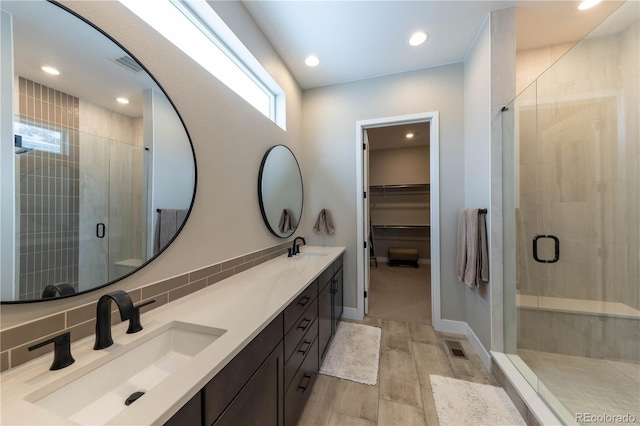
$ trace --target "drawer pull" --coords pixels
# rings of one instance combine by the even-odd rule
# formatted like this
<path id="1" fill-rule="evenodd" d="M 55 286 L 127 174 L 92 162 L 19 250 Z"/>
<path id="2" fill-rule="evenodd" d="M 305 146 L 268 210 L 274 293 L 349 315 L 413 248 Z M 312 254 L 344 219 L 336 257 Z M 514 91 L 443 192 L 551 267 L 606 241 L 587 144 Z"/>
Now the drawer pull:
<path id="1" fill-rule="evenodd" d="M 305 340 L 301 346 L 300 344 L 300 349 L 298 349 L 298 353 L 302 353 L 304 357 L 306 354 L 311 346 L 311 341 Z M 302 347 L 307 344 L 306 348 L 302 349 Z"/>
<path id="2" fill-rule="evenodd" d="M 309 296 L 305 296 L 299 300 L 297 304 L 299 306 L 304 306 L 308 303 L 311 298 Z"/>
<path id="3" fill-rule="evenodd" d="M 306 390 L 309 384 L 311 377 L 311 373 L 305 373 L 297 389 L 298 392 L 304 393 Z M 304 381 L 304 386 L 303 384 Z"/>
<path id="4" fill-rule="evenodd" d="M 331 287 L 330 292 L 334 293 L 337 292 L 338 288 L 337 283 L 339 282 L 335 279 L 333 279 L 330 281 Z"/>
<path id="5" fill-rule="evenodd" d="M 302 330 L 306 330 L 309 325 L 312 322 L 310 321 L 312 320 L 304 318 L 300 323 L 297 328 Z M 303 324 L 304 322 L 304 326 Z"/>

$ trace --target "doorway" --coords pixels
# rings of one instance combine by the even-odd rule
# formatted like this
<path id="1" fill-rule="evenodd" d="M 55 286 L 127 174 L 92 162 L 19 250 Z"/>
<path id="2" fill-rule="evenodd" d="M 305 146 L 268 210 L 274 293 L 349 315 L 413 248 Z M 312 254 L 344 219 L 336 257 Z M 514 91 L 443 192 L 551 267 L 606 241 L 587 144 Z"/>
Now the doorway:
<path id="1" fill-rule="evenodd" d="M 357 236 L 364 248 L 357 257 L 358 318 L 368 314 L 385 319 L 432 324 L 440 318 L 439 257 L 438 112 L 420 114 L 361 121 L 356 123 L 358 149 L 357 182 L 359 197 L 357 216 Z M 398 266 L 388 266 L 390 254 L 392 260 L 401 260 Z M 400 252 L 400 258 L 395 257 Z"/>

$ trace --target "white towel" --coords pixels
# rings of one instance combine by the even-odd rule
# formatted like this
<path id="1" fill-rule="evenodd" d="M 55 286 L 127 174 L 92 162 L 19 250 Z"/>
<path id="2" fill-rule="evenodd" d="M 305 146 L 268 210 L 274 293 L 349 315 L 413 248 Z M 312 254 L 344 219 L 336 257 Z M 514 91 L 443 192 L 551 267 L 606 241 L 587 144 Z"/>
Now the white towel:
<path id="1" fill-rule="evenodd" d="M 489 279 L 488 250 L 488 241 L 486 231 L 486 217 L 484 213 L 480 214 L 478 209 L 467 209 L 459 212 L 458 221 L 458 248 L 456 268 L 457 277 L 471 288 L 478 287 L 482 282 L 487 283 Z"/>
<path id="2" fill-rule="evenodd" d="M 324 233 L 333 234 L 335 231 L 332 220 L 331 213 L 326 209 L 322 209 L 318 217 L 314 226 L 314 232 L 319 233 Z"/>

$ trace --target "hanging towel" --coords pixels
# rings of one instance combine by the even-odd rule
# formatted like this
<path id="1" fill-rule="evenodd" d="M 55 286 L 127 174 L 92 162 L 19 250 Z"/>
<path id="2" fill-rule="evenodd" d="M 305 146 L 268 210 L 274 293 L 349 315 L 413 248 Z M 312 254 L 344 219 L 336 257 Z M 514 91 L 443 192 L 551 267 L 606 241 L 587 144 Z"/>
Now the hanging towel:
<path id="1" fill-rule="evenodd" d="M 456 275 L 460 282 L 464 282 L 465 271 L 466 263 L 466 254 L 467 250 L 466 245 L 466 229 L 467 221 L 466 217 L 467 209 L 459 210 L 457 227 L 458 235 L 457 247 L 456 270 Z"/>
<path id="2" fill-rule="evenodd" d="M 333 234 L 335 231 L 330 211 L 326 209 L 322 209 L 313 228 L 314 232 L 319 233 L 324 233 Z"/>
<path id="3" fill-rule="evenodd" d="M 159 215 L 156 223 L 156 227 L 154 239 L 154 254 L 157 254 L 164 246 L 168 244 L 178 231 L 178 230 L 186 218 L 187 210 L 181 209 L 159 209 Z"/>
<path id="4" fill-rule="evenodd" d="M 489 279 L 488 250 L 488 242 L 486 230 L 486 215 L 483 213 L 479 213 L 479 209 L 467 209 L 460 212 L 458 218 L 458 249 L 456 269 L 457 275 L 460 280 L 472 288 L 477 287 L 482 283 L 487 283 Z"/>
<path id="5" fill-rule="evenodd" d="M 288 232 L 294 229 L 296 225 L 293 215 L 289 209 L 283 209 L 280 219 L 278 227 L 279 232 L 283 233 Z"/>

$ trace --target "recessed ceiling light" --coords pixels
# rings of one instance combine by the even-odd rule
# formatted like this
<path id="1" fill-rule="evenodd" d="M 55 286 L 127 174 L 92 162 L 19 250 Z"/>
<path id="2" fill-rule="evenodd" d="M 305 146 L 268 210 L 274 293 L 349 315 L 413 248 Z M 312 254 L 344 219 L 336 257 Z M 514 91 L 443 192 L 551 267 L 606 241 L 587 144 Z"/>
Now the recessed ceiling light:
<path id="1" fill-rule="evenodd" d="M 595 6 L 601 2 L 601 0 L 585 0 L 579 5 L 578 9 L 581 10 L 585 10 L 591 8 Z"/>
<path id="2" fill-rule="evenodd" d="M 116 99 L 117 101 L 118 102 L 122 104 L 129 104 L 129 100 L 125 98 L 121 97 L 120 97 Z"/>
<path id="3" fill-rule="evenodd" d="M 59 75 L 60 73 L 57 69 L 49 66 L 44 66 L 40 68 L 45 72 L 52 75 Z"/>
<path id="4" fill-rule="evenodd" d="M 422 44 L 426 41 L 428 37 L 427 33 L 420 31 L 413 33 L 410 38 L 408 43 L 412 46 L 418 46 Z"/>
<path id="5" fill-rule="evenodd" d="M 317 56 L 313 55 L 309 55 L 305 60 L 305 64 L 310 67 L 314 67 L 318 65 L 320 62 L 319 58 Z"/>
<path id="6" fill-rule="evenodd" d="M 407 139 L 412 139 L 414 136 L 414 134 L 412 133 L 407 133 L 406 136 Z"/>

